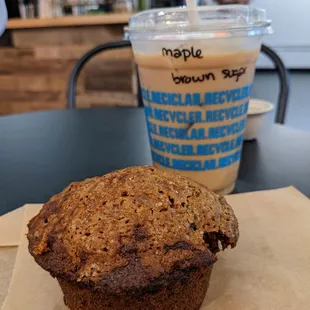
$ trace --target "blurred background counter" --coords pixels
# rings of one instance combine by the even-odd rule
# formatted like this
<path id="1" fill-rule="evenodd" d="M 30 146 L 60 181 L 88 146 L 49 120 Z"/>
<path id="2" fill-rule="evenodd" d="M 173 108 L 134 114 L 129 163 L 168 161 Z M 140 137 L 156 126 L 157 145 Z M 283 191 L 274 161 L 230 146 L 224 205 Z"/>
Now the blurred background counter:
<path id="1" fill-rule="evenodd" d="M 66 90 L 69 75 L 76 61 L 89 49 L 99 44 L 123 39 L 123 26 L 128 23 L 130 13 L 111 13 L 111 14 L 92 16 L 69 16 L 47 19 L 13 19 L 8 22 L 6 40 L 0 48 L 0 115 L 52 109 L 62 109 L 66 107 Z M 132 92 L 132 53 L 129 49 L 103 53 L 99 55 L 86 66 L 79 80 L 77 102 L 80 107 L 88 107 L 105 105 L 124 106 L 132 106 L 137 104 Z"/>
<path id="2" fill-rule="evenodd" d="M 186 0 L 6 0 L 10 19 L 8 23 L 8 29 L 4 36 L 0 38 L 0 115 L 51 109 L 62 109 L 66 107 L 66 92 L 68 77 L 76 61 L 88 50 L 98 44 L 123 39 L 123 27 L 127 24 L 132 13 L 145 9 L 156 7 L 178 6 L 184 4 Z M 310 6 L 309 0 L 284 1 L 279 4 L 274 1 L 266 0 L 196 0 L 199 5 L 208 5 L 218 3 L 248 3 L 267 9 L 269 17 L 273 20 L 274 35 L 268 36 L 264 39 L 264 43 L 270 46 L 281 56 L 287 68 L 304 72 L 303 78 L 308 75 L 310 64 L 310 38 L 308 31 L 310 24 L 309 14 Z M 135 88 L 135 75 L 131 51 L 129 49 L 100 54 L 86 66 L 79 81 L 77 103 L 79 107 L 88 107 L 108 105 L 125 106 L 136 105 Z M 258 62 L 258 68 L 269 69 L 273 68 L 271 63 L 267 58 L 262 56 Z M 269 93 L 275 93 L 272 87 Z"/>
<path id="3" fill-rule="evenodd" d="M 184 5 L 185 0 L 59 0 L 6 0 L 9 16 L 6 33 L 0 40 L 0 115 L 4 115 L 34 111 L 66 108 L 66 92 L 69 75 L 76 61 L 88 50 L 99 44 L 123 39 L 123 28 L 127 24 L 132 13 L 153 7 L 172 6 Z M 84 69 L 78 83 L 77 103 L 78 107 L 86 108 L 104 106 L 136 106 L 136 75 L 134 69 L 132 54 L 130 48 L 102 53 L 94 58 Z"/>

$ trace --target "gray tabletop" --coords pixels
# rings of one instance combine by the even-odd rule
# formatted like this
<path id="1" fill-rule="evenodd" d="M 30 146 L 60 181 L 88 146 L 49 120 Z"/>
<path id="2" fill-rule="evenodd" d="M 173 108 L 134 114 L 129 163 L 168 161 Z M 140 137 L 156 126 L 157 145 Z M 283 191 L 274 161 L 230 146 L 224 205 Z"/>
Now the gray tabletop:
<path id="1" fill-rule="evenodd" d="M 0 206 L 0 215 L 16 208 L 26 203 L 35 203 L 44 202 L 54 194 L 60 191 L 71 182 L 102 174 L 131 165 L 142 165 L 151 164 L 151 158 L 144 116 L 143 109 L 125 108 L 107 108 L 96 110 L 74 110 L 42 112 L 4 117 L 0 117 L 0 191 L 1 195 Z M 273 125 L 264 130 L 257 141 L 245 143 L 236 192 L 244 192 L 262 189 L 270 189 L 290 185 L 294 185 L 305 194 L 310 196 L 310 134 L 277 125 Z"/>

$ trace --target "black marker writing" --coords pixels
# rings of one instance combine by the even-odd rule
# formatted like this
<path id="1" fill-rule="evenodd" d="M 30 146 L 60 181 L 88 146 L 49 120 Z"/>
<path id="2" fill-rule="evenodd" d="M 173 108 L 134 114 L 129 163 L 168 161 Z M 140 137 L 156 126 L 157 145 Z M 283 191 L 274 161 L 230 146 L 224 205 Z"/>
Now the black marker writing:
<path id="1" fill-rule="evenodd" d="M 240 77 L 246 73 L 246 71 L 247 67 L 242 67 L 238 69 L 231 69 L 233 70 L 227 69 L 222 70 L 223 77 L 224 79 L 228 78 L 232 78 L 236 77 L 236 82 L 238 82 Z"/>
<path id="2" fill-rule="evenodd" d="M 175 76 L 172 72 L 171 74 L 172 78 L 175 84 L 186 84 L 202 82 L 211 80 L 215 81 L 216 79 L 214 74 L 213 73 L 209 73 L 203 74 L 200 76 L 189 76 L 185 75 L 179 76 Z"/>
<path id="3" fill-rule="evenodd" d="M 186 62 L 188 58 L 193 57 L 191 58 L 195 58 L 202 59 L 203 57 L 202 55 L 201 57 L 202 51 L 201 49 L 198 49 L 195 51 L 194 47 L 189 48 L 191 49 L 170 49 L 162 48 L 162 54 L 165 58 L 165 56 L 169 57 L 178 58 L 182 57 L 184 60 Z"/>

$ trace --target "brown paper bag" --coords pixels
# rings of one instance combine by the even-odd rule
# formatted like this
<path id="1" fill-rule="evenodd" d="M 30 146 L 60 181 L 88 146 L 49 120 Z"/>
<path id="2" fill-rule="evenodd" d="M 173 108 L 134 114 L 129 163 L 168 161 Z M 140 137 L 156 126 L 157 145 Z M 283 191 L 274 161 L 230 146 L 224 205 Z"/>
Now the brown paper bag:
<path id="1" fill-rule="evenodd" d="M 240 223 L 240 239 L 236 249 L 226 251 L 219 255 L 219 259 L 215 266 L 210 283 L 210 288 L 201 310 L 308 310 L 310 303 L 310 247 L 310 204 L 309 200 L 292 187 L 284 189 L 228 196 L 229 203 L 233 206 Z M 62 300 L 62 294 L 56 280 L 51 277 L 36 264 L 27 249 L 27 238 L 23 236 L 16 260 L 13 276 L 8 295 L 2 310 L 66 310 Z M 38 210 L 26 208 L 23 229 L 26 233 L 26 225 L 28 221 Z"/>
<path id="2" fill-rule="evenodd" d="M 14 266 L 15 262 L 15 259 L 17 251 L 17 247 L 3 247 L 5 248 L 0 247 L 0 309 L 1 307 L 7 294 L 8 289 L 11 279 Z"/>
<path id="3" fill-rule="evenodd" d="M 1 307 L 6 296 L 9 284 L 11 279 L 15 261 L 17 251 L 17 247 L 20 241 L 20 235 L 23 221 L 24 217 L 24 208 L 19 208 L 0 217 L 0 280 L 0 307 Z"/>
<path id="4" fill-rule="evenodd" d="M 42 205 L 26 205 L 21 233 L 20 244 L 17 255 L 13 275 L 8 293 L 2 309 L 21 310 L 32 310 L 36 309 L 47 310 L 60 310 L 67 309 L 64 305 L 61 291 L 56 280 L 54 279 L 46 272 L 42 268 L 36 264 L 34 260 L 28 251 L 28 243 L 26 235 L 27 231 L 27 224 L 31 218 L 35 216 L 40 210 Z"/>
<path id="5" fill-rule="evenodd" d="M 20 235 L 22 227 L 22 223 L 24 218 L 24 207 L 21 207 L 0 217 L 0 247 L 3 247 L 18 246 L 20 241 Z"/>

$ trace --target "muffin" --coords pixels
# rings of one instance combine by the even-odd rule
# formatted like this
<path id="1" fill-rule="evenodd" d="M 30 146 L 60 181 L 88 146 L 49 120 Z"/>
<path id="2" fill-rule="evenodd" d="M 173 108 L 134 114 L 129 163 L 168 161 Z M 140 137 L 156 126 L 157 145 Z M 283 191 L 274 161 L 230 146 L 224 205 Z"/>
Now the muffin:
<path id="1" fill-rule="evenodd" d="M 43 207 L 39 214 L 28 223 L 29 250 L 36 262 L 58 280 L 64 294 L 64 303 L 71 309 L 82 310 L 130 310 L 199 310 L 206 293 L 213 265 L 217 261 L 216 252 L 229 246 L 235 247 L 238 237 L 238 223 L 233 211 L 224 198 L 186 177 L 161 171 L 153 167 L 132 167 L 71 184 L 60 193 L 51 198 Z"/>

